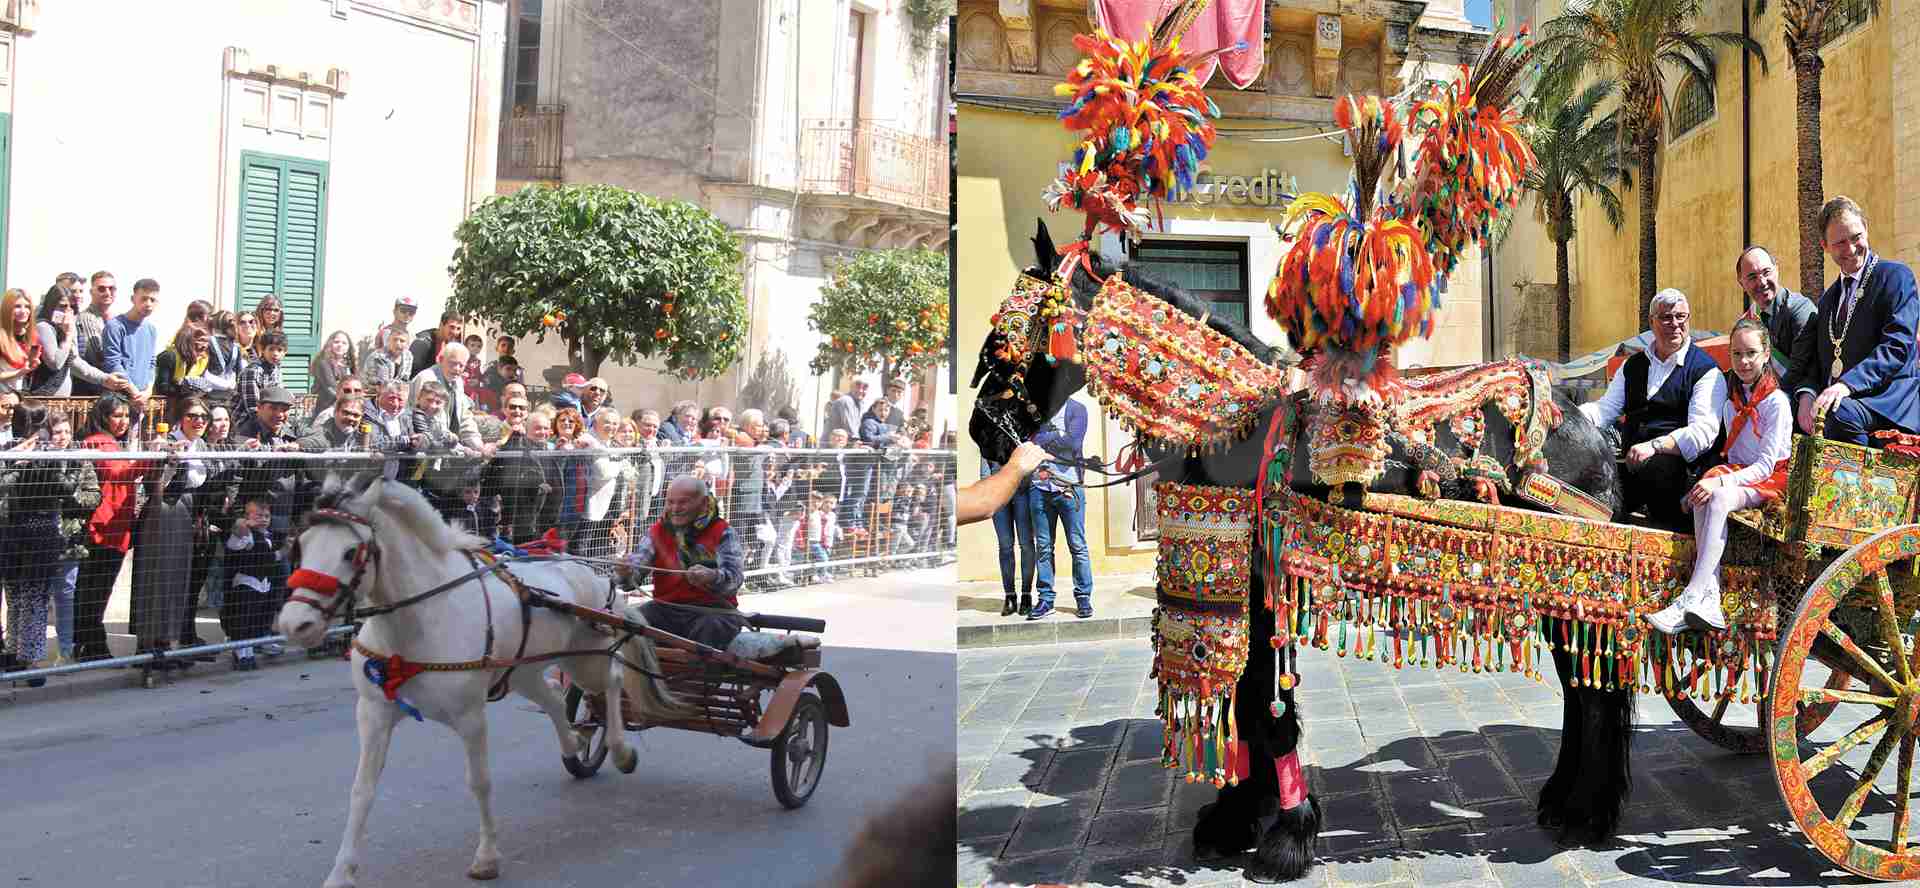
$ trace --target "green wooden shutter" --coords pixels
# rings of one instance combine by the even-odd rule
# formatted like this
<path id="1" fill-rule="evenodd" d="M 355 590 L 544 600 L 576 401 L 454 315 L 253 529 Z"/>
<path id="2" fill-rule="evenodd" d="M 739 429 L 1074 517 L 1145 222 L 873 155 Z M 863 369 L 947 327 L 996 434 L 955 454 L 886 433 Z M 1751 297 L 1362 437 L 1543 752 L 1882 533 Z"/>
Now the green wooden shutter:
<path id="1" fill-rule="evenodd" d="M 5 262 L 7 250 L 7 224 L 9 216 L 10 192 L 11 113 L 0 112 L 0 277 L 4 277 L 6 266 Z"/>
<path id="2" fill-rule="evenodd" d="M 283 327 L 289 341 L 289 354 L 281 368 L 282 381 L 296 394 L 304 391 L 308 383 L 308 364 L 324 334 L 319 328 L 323 302 L 327 177 L 327 165 L 322 162 L 243 151 L 238 241 L 237 304 L 251 310 L 266 294 L 278 295 L 285 309 Z"/>

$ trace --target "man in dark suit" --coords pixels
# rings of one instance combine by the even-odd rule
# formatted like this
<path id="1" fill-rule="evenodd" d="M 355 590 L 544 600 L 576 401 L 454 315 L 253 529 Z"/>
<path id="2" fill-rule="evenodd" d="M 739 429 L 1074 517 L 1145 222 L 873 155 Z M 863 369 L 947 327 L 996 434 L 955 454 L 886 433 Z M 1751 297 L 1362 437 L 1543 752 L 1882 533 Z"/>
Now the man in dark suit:
<path id="1" fill-rule="evenodd" d="M 1826 202 L 1817 219 L 1826 254 L 1838 265 L 1842 276 L 1823 293 L 1815 322 L 1801 337 L 1794 350 L 1798 426 L 1811 435 L 1814 415 L 1826 413 L 1824 433 L 1828 439 L 1869 445 L 1871 433 L 1888 429 L 1920 433 L 1920 372 L 1915 363 L 1915 335 L 1920 323 L 1920 301 L 1913 272 L 1906 264 L 1874 255 L 1869 248 L 1865 217 L 1857 204 L 1843 195 Z"/>
<path id="2" fill-rule="evenodd" d="M 1782 286 L 1778 278 L 1777 265 L 1770 251 L 1762 245 L 1752 245 L 1736 259 L 1736 280 L 1748 297 L 1750 311 L 1766 325 L 1772 347 L 1772 364 L 1781 390 L 1789 393 L 1795 390 L 1800 369 L 1792 364 L 1792 352 L 1804 332 L 1812 327 L 1817 308 L 1812 299 Z"/>

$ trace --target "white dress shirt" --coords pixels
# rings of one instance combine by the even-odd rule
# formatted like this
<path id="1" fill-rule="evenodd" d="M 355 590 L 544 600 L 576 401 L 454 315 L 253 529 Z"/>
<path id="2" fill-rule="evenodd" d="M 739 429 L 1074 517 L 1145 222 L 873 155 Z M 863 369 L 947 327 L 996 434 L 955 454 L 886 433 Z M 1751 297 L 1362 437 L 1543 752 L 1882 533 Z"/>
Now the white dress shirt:
<path id="1" fill-rule="evenodd" d="M 1755 417 L 1728 446 L 1727 462 L 1740 468 L 1732 474 L 1732 484 L 1749 485 L 1763 480 L 1773 473 L 1776 463 L 1790 457 L 1792 412 L 1789 400 L 1784 392 L 1776 390 L 1757 405 Z M 1731 423 L 1736 411 L 1731 401 L 1727 373 L 1709 373 L 1716 420 L 1709 437 L 1701 437 L 1692 425 L 1675 432 L 1676 444 L 1700 453 L 1711 447 L 1721 430 L 1731 431 Z"/>
<path id="2" fill-rule="evenodd" d="M 1680 456 L 1690 463 L 1717 437 L 1718 427 L 1715 409 L 1713 382 L 1720 374 L 1705 374 L 1695 384 L 1689 398 L 1686 425 L 1674 435 Z M 1598 401 L 1580 405 L 1580 409 L 1589 421 L 1602 428 L 1610 428 L 1622 415 L 1626 402 L 1624 365 L 1621 371 L 1614 374 L 1603 397 Z M 1683 365 L 1692 344 L 1685 343 L 1664 361 L 1650 348 L 1644 353 L 1649 361 L 1646 396 L 1650 401 L 1665 384 L 1669 376 Z M 1644 442 L 1625 440 L 1628 447 Z M 1704 438 L 1705 444 L 1697 443 Z"/>

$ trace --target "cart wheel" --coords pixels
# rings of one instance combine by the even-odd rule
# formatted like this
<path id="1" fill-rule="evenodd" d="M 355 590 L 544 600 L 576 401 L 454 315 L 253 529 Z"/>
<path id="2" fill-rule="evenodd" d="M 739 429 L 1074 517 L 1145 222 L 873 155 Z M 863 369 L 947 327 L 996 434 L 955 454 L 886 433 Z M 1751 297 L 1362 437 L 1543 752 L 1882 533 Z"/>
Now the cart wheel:
<path id="1" fill-rule="evenodd" d="M 1915 646 L 1905 640 L 1888 570 L 1911 574 L 1920 551 L 1920 524 L 1882 531 L 1840 556 L 1809 586 L 1784 636 L 1769 688 L 1768 705 L 1774 773 L 1783 801 L 1807 838 L 1838 867 L 1869 878 L 1890 880 L 1920 877 L 1920 856 L 1909 843 L 1916 717 L 1920 715 L 1920 675 L 1916 675 Z M 1824 636 L 1837 652 L 1833 656 L 1866 686 L 1863 691 L 1802 686 L 1803 672 L 1817 639 Z M 1828 705 L 1849 704 L 1830 713 L 1848 729 L 1838 740 L 1798 742 L 1796 723 L 1804 704 Z M 1835 608 L 1858 589 L 1860 605 L 1878 619 L 1871 637 L 1854 638 L 1830 618 Z M 1896 746 L 1899 754 L 1896 773 L 1884 773 Z"/>
<path id="2" fill-rule="evenodd" d="M 1768 749 L 1760 710 L 1766 706 L 1765 697 L 1759 697 L 1753 704 L 1737 703 L 1730 696 L 1714 701 L 1711 713 L 1701 709 L 1696 701 L 1689 696 L 1667 697 L 1671 708 L 1677 717 L 1698 735 L 1720 747 L 1739 754 L 1758 754 Z M 1797 720 L 1797 736 L 1802 739 L 1819 728 L 1833 711 L 1837 702 L 1802 703 Z M 1833 669 L 1824 686 L 1829 690 L 1845 690 L 1851 682 L 1851 675 L 1843 669 Z M 1725 721 L 1726 715 L 1735 705 L 1743 715 L 1750 706 L 1755 709 L 1753 724 L 1746 724 L 1746 718 L 1730 724 Z M 1737 672 L 1742 672 L 1747 668 L 1744 662 Z"/>
<path id="3" fill-rule="evenodd" d="M 795 809 L 804 806 L 817 787 L 828 749 L 828 723 L 824 704 L 816 694 L 809 692 L 800 696 L 788 724 L 771 747 L 771 775 L 775 795 L 786 808 Z"/>
<path id="4" fill-rule="evenodd" d="M 607 757 L 609 746 L 603 718 L 593 706 L 586 706 L 582 713 L 585 694 L 578 686 L 568 688 L 566 696 L 566 711 L 569 722 L 573 725 L 581 749 L 585 751 L 584 755 L 562 758 L 563 764 L 575 778 L 582 779 L 593 776 L 599 769 Z"/>

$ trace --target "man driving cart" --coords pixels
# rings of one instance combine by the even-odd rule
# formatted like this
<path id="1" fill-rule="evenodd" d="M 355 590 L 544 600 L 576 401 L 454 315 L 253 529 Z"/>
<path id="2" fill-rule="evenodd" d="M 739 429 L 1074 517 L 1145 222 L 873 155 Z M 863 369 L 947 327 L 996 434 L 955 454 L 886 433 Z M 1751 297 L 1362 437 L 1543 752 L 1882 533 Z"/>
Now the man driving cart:
<path id="1" fill-rule="evenodd" d="M 664 514 L 637 542 L 619 573 L 632 586 L 645 582 L 651 572 L 654 585 L 653 599 L 640 608 L 651 626 L 717 648 L 726 649 L 747 622 L 737 611 L 737 594 L 744 581 L 744 559 L 739 539 L 727 522 L 719 517 L 717 501 L 704 478 L 682 477 L 672 482 L 667 491 Z"/>

